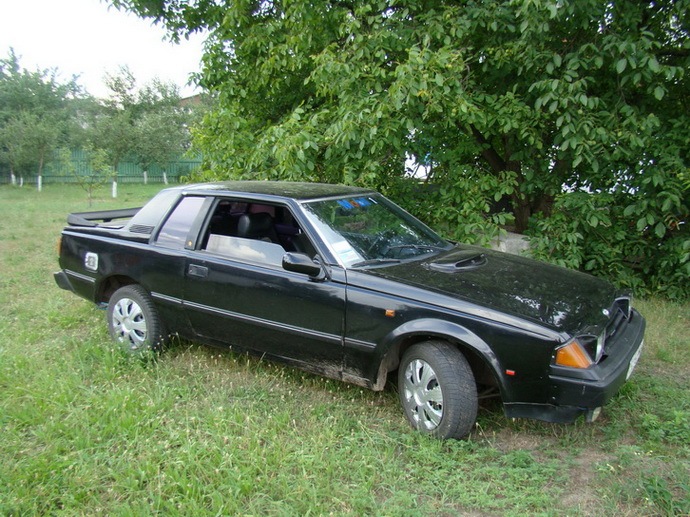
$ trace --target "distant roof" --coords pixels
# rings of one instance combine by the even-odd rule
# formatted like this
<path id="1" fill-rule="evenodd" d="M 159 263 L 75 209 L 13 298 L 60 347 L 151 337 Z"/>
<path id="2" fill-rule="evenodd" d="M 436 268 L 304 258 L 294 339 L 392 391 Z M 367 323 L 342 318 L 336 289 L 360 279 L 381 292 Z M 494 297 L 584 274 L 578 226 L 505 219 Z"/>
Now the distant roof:
<path id="1" fill-rule="evenodd" d="M 202 103 L 202 99 L 201 94 L 196 94 L 191 96 L 185 97 L 180 99 L 179 103 L 181 107 L 190 106 L 196 106 L 201 104 Z"/>
<path id="2" fill-rule="evenodd" d="M 262 195 L 304 200 L 353 195 L 358 195 L 375 192 L 373 190 L 356 187 L 334 184 L 299 182 L 269 181 L 224 181 L 213 183 L 193 184 L 180 187 L 183 191 L 207 191 L 215 193 L 252 193 Z"/>

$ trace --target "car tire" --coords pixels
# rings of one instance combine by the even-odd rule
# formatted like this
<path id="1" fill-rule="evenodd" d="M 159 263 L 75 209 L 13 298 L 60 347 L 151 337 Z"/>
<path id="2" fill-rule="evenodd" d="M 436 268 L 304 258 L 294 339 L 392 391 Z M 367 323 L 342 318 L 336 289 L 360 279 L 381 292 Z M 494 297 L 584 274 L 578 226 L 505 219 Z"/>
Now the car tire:
<path id="1" fill-rule="evenodd" d="M 398 371 L 398 388 L 401 405 L 407 418 L 413 427 L 424 433 L 442 439 L 454 438 L 459 439 L 465 438 L 475 426 L 478 404 L 477 388 L 472 371 L 464 355 L 455 347 L 443 341 L 429 341 L 414 345 L 404 352 Z"/>
<path id="2" fill-rule="evenodd" d="M 145 289 L 138 285 L 128 285 L 117 290 L 110 298 L 107 310 L 107 319 L 109 331 L 112 338 L 126 353 L 133 355 L 142 355 L 149 352 L 160 350 L 165 342 L 165 335 L 164 326 L 152 301 Z"/>

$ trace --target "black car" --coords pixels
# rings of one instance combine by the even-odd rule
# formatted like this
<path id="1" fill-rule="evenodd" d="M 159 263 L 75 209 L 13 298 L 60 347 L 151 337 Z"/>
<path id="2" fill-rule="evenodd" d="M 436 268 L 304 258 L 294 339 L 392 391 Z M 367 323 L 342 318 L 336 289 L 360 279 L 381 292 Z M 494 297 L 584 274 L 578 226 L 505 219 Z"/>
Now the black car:
<path id="1" fill-rule="evenodd" d="M 162 191 L 142 208 L 71 214 L 62 235 L 58 285 L 94 302 L 106 305 L 110 335 L 132 353 L 159 348 L 173 334 L 213 345 L 232 346 L 378 391 L 383 389 L 391 372 L 397 371 L 400 402 L 413 427 L 441 438 L 465 437 L 475 425 L 479 393 L 500 395 L 507 417 L 526 417 L 555 422 L 570 422 L 583 414 L 590 422 L 630 376 L 642 349 L 645 321 L 632 307 L 630 297 L 617 291 L 609 283 L 585 274 L 488 249 L 449 242 L 374 190 L 335 185 L 273 182 L 225 182 L 174 187 Z"/>

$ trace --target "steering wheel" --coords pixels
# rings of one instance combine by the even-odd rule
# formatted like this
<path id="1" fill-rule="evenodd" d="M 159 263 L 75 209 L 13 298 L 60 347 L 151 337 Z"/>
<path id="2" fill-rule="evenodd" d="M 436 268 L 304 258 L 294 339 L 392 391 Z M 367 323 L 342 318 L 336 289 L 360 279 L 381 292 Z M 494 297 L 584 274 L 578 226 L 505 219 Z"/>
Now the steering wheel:
<path id="1" fill-rule="evenodd" d="M 395 234 L 390 230 L 385 230 L 377 235 L 372 242 L 370 246 L 366 249 L 366 253 L 368 257 L 373 257 L 374 253 L 380 248 L 380 255 L 385 258 L 389 249 L 387 245 L 387 241 Z"/>

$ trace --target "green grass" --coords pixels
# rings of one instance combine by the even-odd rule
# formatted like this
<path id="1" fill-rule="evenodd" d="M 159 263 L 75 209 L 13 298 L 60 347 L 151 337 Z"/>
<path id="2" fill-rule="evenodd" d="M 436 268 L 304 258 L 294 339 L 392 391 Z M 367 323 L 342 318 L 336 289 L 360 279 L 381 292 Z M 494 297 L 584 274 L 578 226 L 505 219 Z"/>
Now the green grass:
<path id="1" fill-rule="evenodd" d="M 41 194 L 29 188 L 0 187 L 0 503 L 0 515 L 170 515 L 346 515 L 685 515 L 690 513 L 690 360 L 688 306 L 650 299 L 636 303 L 648 320 L 646 349 L 635 374 L 594 424 L 556 425 L 524 420 L 508 421 L 495 403 L 481 408 L 476 432 L 466 441 L 437 442 L 415 433 L 406 425 L 393 390 L 376 393 L 271 363 L 184 342 L 175 345 L 155 362 L 144 363 L 123 357 L 109 342 L 103 312 L 55 285 L 51 274 L 57 269 L 56 242 L 68 212 L 89 210 L 84 192 L 75 187 L 47 185 Z M 150 197 L 160 186 L 120 186 L 120 200 L 110 200 L 104 190 L 92 209 L 137 206 Z"/>

